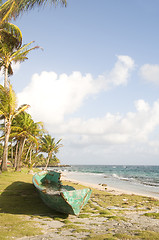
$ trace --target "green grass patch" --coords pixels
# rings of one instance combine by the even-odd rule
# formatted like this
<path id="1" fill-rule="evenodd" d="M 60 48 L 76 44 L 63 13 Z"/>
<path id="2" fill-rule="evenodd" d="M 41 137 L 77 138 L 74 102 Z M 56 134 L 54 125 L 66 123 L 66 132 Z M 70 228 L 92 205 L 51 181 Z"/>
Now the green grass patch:
<path id="1" fill-rule="evenodd" d="M 83 232 L 84 233 L 88 233 L 89 232 L 90 233 L 94 231 L 92 230 L 91 230 L 83 228 L 78 228 L 80 229 L 74 229 L 73 232 L 79 233 Z"/>
<path id="2" fill-rule="evenodd" d="M 129 240 L 138 239 L 137 236 L 130 235 L 126 234 L 118 233 L 113 236 L 117 237 L 117 239 L 125 240 Z"/>
<path id="3" fill-rule="evenodd" d="M 135 234 L 139 239 L 150 240 L 158 240 L 159 238 L 159 232 L 145 231 L 139 231 L 141 232 L 136 232 Z"/>
<path id="4" fill-rule="evenodd" d="M 22 216 L 17 216 L 10 214 L 2 214 L 1 212 L 0 217 L 0 230 L 1 228 L 0 235 L 0 239 L 4 240 L 13 237 L 15 237 L 32 236 L 39 234 L 41 234 L 41 229 L 37 227 L 33 221 L 26 221 L 25 218 L 20 217 Z"/>
<path id="5" fill-rule="evenodd" d="M 80 218 L 91 218 L 91 215 L 89 214 L 81 214 L 77 217 Z"/>
<path id="6" fill-rule="evenodd" d="M 64 224 L 71 224 L 72 222 L 70 220 L 66 219 L 62 221 Z"/>
<path id="7" fill-rule="evenodd" d="M 145 213 L 144 216 L 151 217 L 157 219 L 159 219 L 159 213 Z"/>
<path id="8" fill-rule="evenodd" d="M 146 197 L 137 195 L 129 195 L 125 194 L 117 195 L 113 195 L 105 191 L 101 191 L 94 189 L 93 190 L 91 198 L 93 198 L 93 201 L 96 201 L 101 207 L 106 208 L 110 206 L 114 206 L 126 208 L 134 207 L 135 208 L 143 208 L 143 207 L 151 209 L 151 208 L 159 205 L 159 201 L 153 198 Z"/>
<path id="9" fill-rule="evenodd" d="M 117 240 L 117 238 L 113 236 L 114 235 L 107 233 L 109 234 L 100 234 L 102 235 L 90 234 L 87 238 L 86 236 L 85 240 Z"/>
<path id="10" fill-rule="evenodd" d="M 67 224 L 62 227 L 60 228 L 63 229 L 79 229 L 79 226 L 78 226 L 74 224 Z"/>

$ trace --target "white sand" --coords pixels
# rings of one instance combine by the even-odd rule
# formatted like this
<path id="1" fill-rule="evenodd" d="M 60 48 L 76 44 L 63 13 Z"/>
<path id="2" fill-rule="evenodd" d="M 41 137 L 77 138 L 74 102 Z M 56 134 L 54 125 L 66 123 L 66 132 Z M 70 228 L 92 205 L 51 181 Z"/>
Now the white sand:
<path id="1" fill-rule="evenodd" d="M 146 194 L 135 192 L 130 191 L 116 188 L 110 187 L 107 185 L 108 186 L 103 186 L 98 184 L 94 184 L 90 183 L 77 180 L 70 178 L 69 177 L 69 173 L 62 172 L 61 179 L 61 180 L 66 181 L 67 181 L 79 184 L 86 186 L 90 188 L 98 189 L 99 190 L 106 191 L 115 195 L 125 194 L 134 195 L 138 195 L 142 196 L 151 197 L 159 200 L 159 197 L 151 195 L 150 193 Z"/>

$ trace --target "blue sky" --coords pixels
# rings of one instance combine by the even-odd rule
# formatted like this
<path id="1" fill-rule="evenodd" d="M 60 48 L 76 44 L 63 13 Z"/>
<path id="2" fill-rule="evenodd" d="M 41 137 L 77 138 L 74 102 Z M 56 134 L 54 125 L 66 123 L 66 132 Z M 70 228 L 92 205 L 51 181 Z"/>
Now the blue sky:
<path id="1" fill-rule="evenodd" d="M 158 30 L 159 14 L 159 0 L 117 0 L 101 0 L 97 1 L 87 0 L 69 0 L 66 8 L 59 7 L 55 8 L 49 6 L 43 9 L 35 9 L 24 14 L 14 22 L 22 30 L 24 44 L 34 40 L 36 45 L 41 46 L 44 50 L 37 50 L 30 53 L 29 60 L 15 67 L 15 75 L 10 79 L 16 92 L 20 103 L 27 103 L 31 105 L 30 112 L 36 121 L 43 121 L 48 131 L 57 138 L 62 138 L 64 146 L 61 150 L 59 156 L 63 164 L 159 164 L 159 91 L 159 34 Z"/>

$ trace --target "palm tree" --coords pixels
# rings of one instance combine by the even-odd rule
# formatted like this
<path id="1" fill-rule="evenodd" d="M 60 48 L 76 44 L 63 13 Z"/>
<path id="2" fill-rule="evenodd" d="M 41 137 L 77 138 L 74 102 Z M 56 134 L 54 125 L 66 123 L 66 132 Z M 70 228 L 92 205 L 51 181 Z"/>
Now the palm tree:
<path id="1" fill-rule="evenodd" d="M 29 47 L 33 42 L 33 41 L 20 47 L 20 45 L 19 44 L 18 51 L 15 47 L 10 41 L 5 38 L 2 38 L 0 42 L 0 69 L 4 68 L 4 87 L 7 88 L 8 84 L 8 75 L 13 75 L 12 62 L 16 63 L 18 62 L 22 62 L 29 58 L 27 58 L 27 56 L 28 53 L 33 50 L 39 48 L 39 46 L 36 46 L 29 49 Z"/>
<path id="2" fill-rule="evenodd" d="M 3 42 L 7 43 L 8 47 L 8 48 L 12 48 L 13 50 L 13 48 L 18 50 L 21 47 L 22 43 L 22 34 L 20 29 L 15 25 L 11 23 L 7 22 L 2 22 L 4 23 L 0 24 L 0 42 L 5 43 Z"/>
<path id="3" fill-rule="evenodd" d="M 3 171 L 7 171 L 8 150 L 8 144 L 11 128 L 11 124 L 14 118 L 19 114 L 25 110 L 30 106 L 26 104 L 21 106 L 17 109 L 17 101 L 15 93 L 13 90 L 11 85 L 9 85 L 9 88 L 4 88 L 1 84 L 0 86 L 0 119 L 5 119 L 5 124 L 4 129 L 5 133 L 3 139 L 4 137 L 4 146 L 2 162 L 1 166 L 1 170 Z"/>
<path id="4" fill-rule="evenodd" d="M 14 19 L 24 12 L 28 10 L 32 9 L 37 6 L 46 5 L 48 2 L 48 0 L 7 0 L 0 8 L 0 15 L 1 23 L 2 23 L 11 19 L 11 18 L 15 18 Z M 63 5 L 61 6 L 65 6 L 67 5 L 67 1 L 65 0 L 50 0 L 49 2 L 55 6 L 56 6 L 59 4 Z"/>
<path id="5" fill-rule="evenodd" d="M 11 129 L 10 137 L 11 139 L 13 138 L 17 140 L 18 147 L 17 158 L 17 163 L 15 167 L 16 172 L 17 171 L 21 170 L 21 160 L 25 143 L 26 141 L 28 142 L 30 146 L 29 150 L 32 151 L 32 147 L 35 146 L 38 148 L 40 139 L 39 141 L 40 136 L 44 133 L 43 124 L 42 122 L 34 122 L 31 116 L 31 115 L 24 111 L 17 115 L 12 122 Z"/>
<path id="6" fill-rule="evenodd" d="M 41 152 L 44 152 L 48 154 L 46 163 L 45 170 L 47 169 L 49 162 L 52 157 L 55 157 L 55 154 L 60 150 L 58 149 L 64 145 L 60 144 L 60 143 L 62 139 L 61 139 L 56 142 L 55 143 L 55 138 L 51 138 L 51 135 L 47 134 L 46 136 L 45 134 L 43 138 L 42 136 L 41 143 Z"/>

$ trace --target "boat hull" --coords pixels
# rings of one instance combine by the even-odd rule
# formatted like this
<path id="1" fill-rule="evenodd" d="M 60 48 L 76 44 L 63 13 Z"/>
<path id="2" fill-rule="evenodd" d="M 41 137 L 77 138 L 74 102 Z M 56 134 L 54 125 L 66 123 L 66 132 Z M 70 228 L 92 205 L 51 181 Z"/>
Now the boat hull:
<path id="1" fill-rule="evenodd" d="M 85 205 L 88 201 L 90 197 L 92 191 L 88 188 L 77 190 L 72 187 L 67 185 L 65 186 L 62 185 L 60 179 L 60 173 L 58 172 L 52 171 L 48 172 L 44 171 L 46 172 L 41 172 L 34 175 L 33 178 L 33 183 L 34 185 L 37 189 L 39 193 L 41 198 L 46 205 L 56 211 L 68 214 L 77 215 L 79 215 L 80 211 Z"/>

